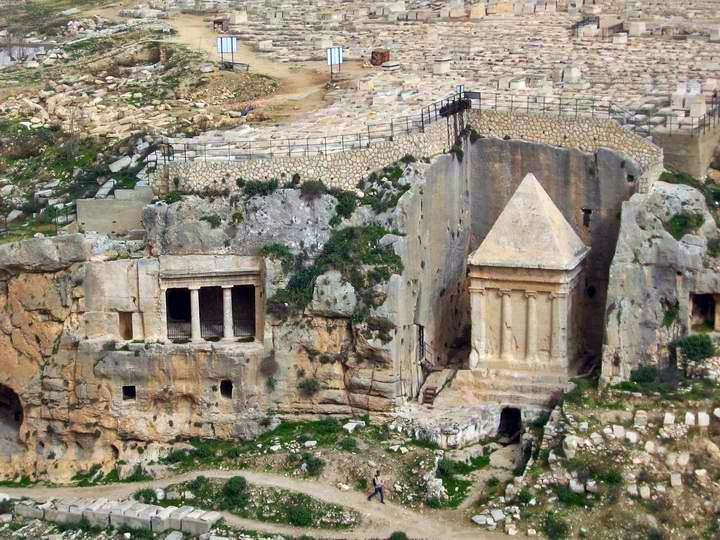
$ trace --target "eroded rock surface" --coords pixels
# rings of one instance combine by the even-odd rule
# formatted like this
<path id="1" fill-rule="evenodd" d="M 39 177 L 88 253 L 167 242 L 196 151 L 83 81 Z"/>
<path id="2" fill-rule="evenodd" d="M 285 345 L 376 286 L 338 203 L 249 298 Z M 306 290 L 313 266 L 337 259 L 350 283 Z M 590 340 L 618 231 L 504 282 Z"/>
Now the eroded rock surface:
<path id="1" fill-rule="evenodd" d="M 708 241 L 718 238 L 718 231 L 714 219 L 708 211 L 704 196 L 693 187 L 657 182 L 650 193 L 635 195 L 623 205 L 620 234 L 610 272 L 606 317 L 606 342 L 604 346 L 602 377 L 607 381 L 628 379 L 633 369 L 642 364 L 664 364 L 668 358 L 668 345 L 675 339 L 688 333 L 691 317 L 691 296 L 697 294 L 714 294 L 720 291 L 720 275 L 718 271 L 718 260 L 708 254 Z M 669 231 L 671 219 L 682 214 L 702 216 L 702 225 L 688 230 L 677 240 Z"/>

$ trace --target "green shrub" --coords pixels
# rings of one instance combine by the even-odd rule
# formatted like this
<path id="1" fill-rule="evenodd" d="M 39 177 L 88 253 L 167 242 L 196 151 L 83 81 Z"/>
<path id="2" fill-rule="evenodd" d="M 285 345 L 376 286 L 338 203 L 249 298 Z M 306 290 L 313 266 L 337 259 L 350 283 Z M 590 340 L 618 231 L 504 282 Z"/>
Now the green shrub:
<path id="1" fill-rule="evenodd" d="M 635 383 L 642 384 L 654 383 L 657 379 L 658 376 L 657 367 L 653 366 L 640 366 L 631 372 L 630 380 Z"/>
<path id="2" fill-rule="evenodd" d="M 358 452 L 359 450 L 356 438 L 350 437 L 346 437 L 338 442 L 338 448 L 344 451 L 351 452 Z"/>
<path id="3" fill-rule="evenodd" d="M 388 540 L 409 540 L 409 538 L 406 533 L 398 531 L 396 531 L 391 534 Z"/>
<path id="4" fill-rule="evenodd" d="M 301 193 L 301 197 L 306 200 L 314 200 L 320 197 L 327 192 L 327 188 L 322 181 L 313 180 L 303 182 L 300 188 Z"/>
<path id="5" fill-rule="evenodd" d="M 236 179 L 236 183 L 237 187 L 241 189 L 245 187 L 246 183 L 246 181 L 241 177 L 240 177 Z"/>
<path id="6" fill-rule="evenodd" d="M 704 224 L 704 215 L 697 213 L 689 213 L 681 212 L 681 213 L 674 215 L 666 225 L 666 229 L 676 240 L 680 240 L 684 235 L 695 231 Z"/>
<path id="7" fill-rule="evenodd" d="M 678 318 L 679 314 L 679 302 L 675 301 L 674 303 L 666 305 L 663 317 L 663 323 L 662 323 L 665 328 L 670 328 L 675 322 Z"/>
<path id="8" fill-rule="evenodd" d="M 312 525 L 313 521 L 313 515 L 311 509 L 303 505 L 293 505 L 288 508 L 287 513 L 289 524 L 300 527 L 308 527 Z"/>
<path id="9" fill-rule="evenodd" d="M 237 225 L 243 223 L 245 218 L 244 213 L 245 212 L 239 211 L 237 211 L 232 214 L 232 219 L 233 223 Z"/>
<path id="10" fill-rule="evenodd" d="M 289 457 L 290 461 L 294 466 L 301 467 L 304 463 L 306 475 L 316 477 L 320 475 L 325 465 L 325 461 L 318 457 L 308 452 L 304 452 L 301 454 L 293 454 Z"/>
<path id="11" fill-rule="evenodd" d="M 308 397 L 312 397 L 320 391 L 321 387 L 320 383 L 317 379 L 313 378 L 304 378 L 299 381 L 298 386 L 303 396 Z"/>
<path id="12" fill-rule="evenodd" d="M 278 189 L 279 185 L 277 179 L 272 179 L 268 181 L 246 181 L 243 187 L 244 195 L 248 198 L 259 196 L 268 196 L 274 193 Z"/>
<path id="13" fill-rule="evenodd" d="M 154 505 L 158 503 L 158 498 L 156 493 L 154 489 L 148 488 L 140 490 L 134 494 L 134 498 L 140 502 L 147 504 L 152 504 Z"/>
<path id="14" fill-rule="evenodd" d="M 583 507 L 590 504 L 583 495 L 574 492 L 568 487 L 560 485 L 556 485 L 554 490 L 560 502 L 568 506 Z"/>
<path id="15" fill-rule="evenodd" d="M 336 215 L 342 218 L 349 218 L 352 214 L 357 206 L 357 197 L 353 192 L 347 191 L 335 190 L 330 193 L 336 198 L 337 202 L 335 210 L 336 211 Z"/>
<path id="16" fill-rule="evenodd" d="M 295 257 L 288 247 L 281 243 L 270 243 L 262 247 L 259 252 L 261 256 L 270 258 L 275 260 L 279 260 L 282 264 L 283 270 L 287 272 L 291 269 L 295 261 Z"/>
<path id="17" fill-rule="evenodd" d="M 562 540 L 569 537 L 570 528 L 567 522 L 554 512 L 549 512 L 545 514 L 542 523 L 542 529 L 546 536 L 551 540 Z"/>
<path id="18" fill-rule="evenodd" d="M 707 254 L 712 257 L 720 257 L 720 238 L 714 238 L 709 240 L 707 244 Z"/>
<path id="19" fill-rule="evenodd" d="M 527 488 L 522 488 L 519 493 L 517 497 L 519 502 L 526 505 L 533 499 L 533 496 Z"/>
<path id="20" fill-rule="evenodd" d="M 455 154 L 459 162 L 462 162 L 464 157 L 464 152 L 462 148 L 462 145 L 458 143 L 454 144 L 453 144 L 450 150 L 451 153 Z"/>
<path id="21" fill-rule="evenodd" d="M 706 334 L 697 334 L 688 336 L 677 341 L 677 346 L 681 353 L 689 362 L 698 363 L 715 355 L 715 347 L 710 337 Z"/>
<path id="22" fill-rule="evenodd" d="M 183 200 L 184 196 L 184 194 L 183 193 L 178 191 L 174 191 L 165 196 L 163 200 L 168 205 L 176 203 Z"/>
<path id="23" fill-rule="evenodd" d="M 417 161 L 417 160 L 414 156 L 410 154 L 406 154 L 400 161 L 401 161 L 406 164 L 413 163 Z"/>
<path id="24" fill-rule="evenodd" d="M 714 356 L 716 352 L 715 347 L 710 337 L 706 334 L 694 334 L 676 341 L 675 344 L 681 355 L 683 368 L 687 376 L 688 367 L 694 364 L 698 364 L 707 359 Z"/>
<path id="25" fill-rule="evenodd" d="M 218 228 L 222 224 L 222 220 L 220 216 L 216 215 L 212 214 L 214 215 L 210 215 L 202 216 L 199 220 L 204 221 L 210 224 L 211 228 L 214 229 Z"/>
<path id="26" fill-rule="evenodd" d="M 223 508 L 228 509 L 243 507 L 247 505 L 249 497 L 248 488 L 248 484 L 245 478 L 241 476 L 235 476 L 229 480 L 223 485 L 222 492 L 222 504 Z"/>

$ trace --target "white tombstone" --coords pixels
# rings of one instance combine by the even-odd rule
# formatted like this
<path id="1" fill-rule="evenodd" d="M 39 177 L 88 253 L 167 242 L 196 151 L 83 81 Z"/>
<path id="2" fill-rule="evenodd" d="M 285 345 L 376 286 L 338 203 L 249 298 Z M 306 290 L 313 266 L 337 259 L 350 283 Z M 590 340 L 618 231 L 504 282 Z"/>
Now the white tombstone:
<path id="1" fill-rule="evenodd" d="M 248 15 L 246 10 L 239 10 L 231 13 L 229 17 L 229 21 L 231 25 L 236 25 L 246 23 L 248 22 Z"/>
<path id="2" fill-rule="evenodd" d="M 634 37 L 641 36 L 645 34 L 646 30 L 646 23 L 639 21 L 631 21 L 628 26 L 628 32 L 629 36 Z"/>
<path id="3" fill-rule="evenodd" d="M 442 74 L 446 74 L 450 72 L 451 64 L 451 59 L 448 57 L 441 57 L 435 59 L 432 66 L 432 73 L 438 75 Z"/>
<path id="4" fill-rule="evenodd" d="M 627 44 L 628 40 L 628 34 L 623 32 L 621 33 L 617 33 L 613 35 L 613 39 L 612 40 L 613 44 L 616 44 L 620 45 Z"/>
<path id="5" fill-rule="evenodd" d="M 576 66 L 572 65 L 564 68 L 562 74 L 562 81 L 566 83 L 579 83 L 582 79 L 582 75 L 580 69 Z"/>

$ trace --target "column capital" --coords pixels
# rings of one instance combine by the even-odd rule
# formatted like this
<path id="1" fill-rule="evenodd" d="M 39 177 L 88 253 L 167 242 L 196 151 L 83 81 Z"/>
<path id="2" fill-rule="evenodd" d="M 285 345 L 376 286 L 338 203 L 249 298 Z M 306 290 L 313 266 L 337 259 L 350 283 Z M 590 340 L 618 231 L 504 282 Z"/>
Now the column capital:
<path id="1" fill-rule="evenodd" d="M 472 293 L 483 294 L 487 293 L 487 289 L 483 287 L 476 287 L 470 286 L 468 290 Z"/>
<path id="2" fill-rule="evenodd" d="M 199 291 L 201 287 L 200 285 L 192 285 L 187 287 L 189 291 Z"/>
<path id="3" fill-rule="evenodd" d="M 527 290 L 529 291 L 525 291 L 524 294 L 526 298 L 536 298 L 538 294 L 538 292 L 537 291 L 533 291 Z"/>
<path id="4" fill-rule="evenodd" d="M 221 284 L 221 288 L 224 290 L 231 289 L 229 290 L 233 289 L 234 285 L 223 284 L 222 286 Z"/>
<path id="5" fill-rule="evenodd" d="M 551 299 L 562 298 L 567 298 L 569 293 L 564 291 L 560 291 L 558 292 L 554 292 L 550 293 L 550 297 Z"/>
<path id="6" fill-rule="evenodd" d="M 498 289 L 498 295 L 502 297 L 511 295 L 512 291 L 511 289 Z"/>

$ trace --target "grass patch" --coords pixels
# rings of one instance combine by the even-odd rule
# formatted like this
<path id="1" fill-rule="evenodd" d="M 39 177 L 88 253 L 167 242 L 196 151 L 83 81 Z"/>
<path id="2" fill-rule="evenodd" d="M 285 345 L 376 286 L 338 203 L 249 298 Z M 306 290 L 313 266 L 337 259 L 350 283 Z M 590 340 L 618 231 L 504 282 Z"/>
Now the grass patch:
<path id="1" fill-rule="evenodd" d="M 704 224 L 704 218 L 702 214 L 696 213 L 690 213 L 682 212 L 671 217 L 671 218 L 665 225 L 666 230 L 677 240 L 682 239 L 686 234 L 694 232 Z"/>
<path id="2" fill-rule="evenodd" d="M 438 464 L 436 476 L 442 479 L 443 483 L 448 495 L 448 499 L 443 501 L 437 500 L 428 501 L 429 505 L 437 508 L 444 507 L 457 508 L 467 496 L 473 482 L 460 477 L 488 466 L 491 459 L 487 456 L 478 456 L 471 459 L 469 463 L 457 461 L 447 458 L 442 458 Z"/>
<path id="3" fill-rule="evenodd" d="M 181 495 L 180 499 L 164 500 L 160 504 L 167 506 L 172 505 L 177 506 L 187 504 L 205 509 L 227 511 L 244 518 L 265 522 L 285 524 L 301 527 L 311 527 L 325 529 L 349 529 L 360 523 L 360 515 L 337 504 L 326 503 L 304 494 L 278 488 L 263 487 L 250 484 L 240 475 L 226 481 L 206 478 L 199 475 L 195 480 L 166 488 L 168 492 L 174 492 Z M 137 500 L 146 502 L 144 491 L 134 494 Z M 186 491 L 192 493 L 193 498 L 184 499 Z"/>

